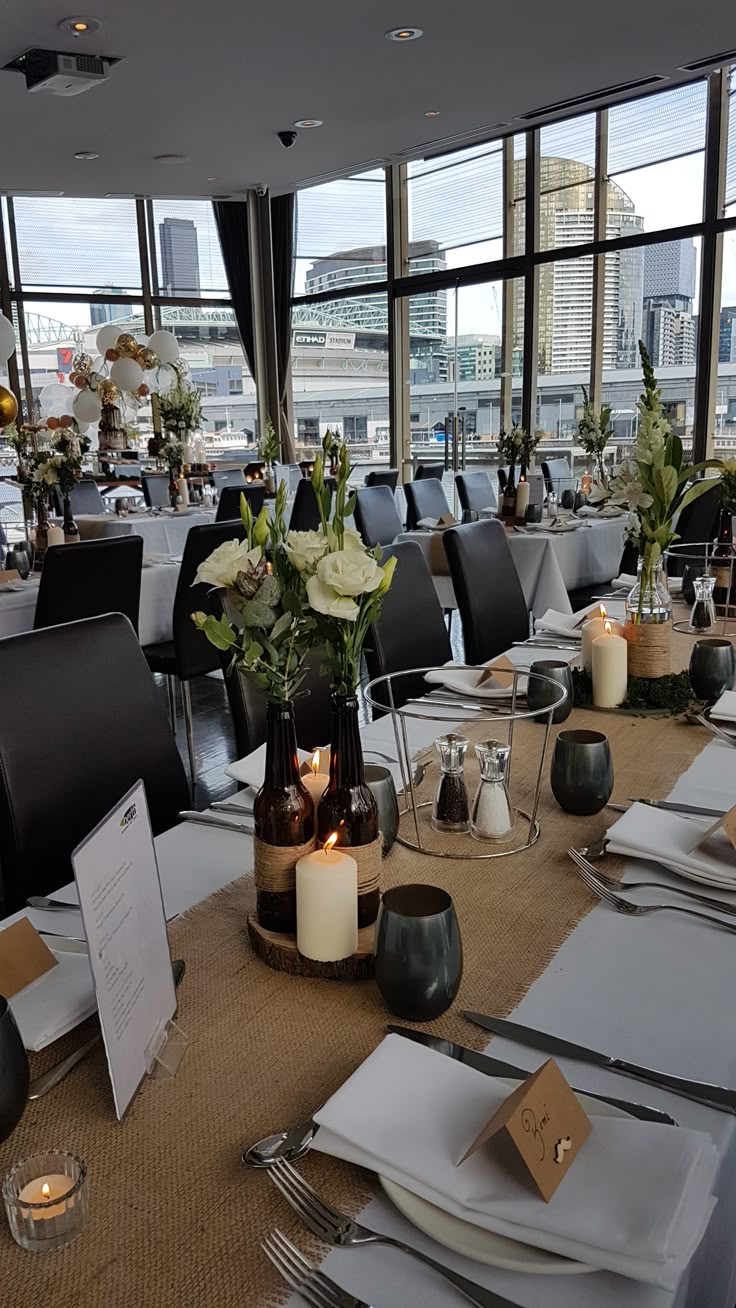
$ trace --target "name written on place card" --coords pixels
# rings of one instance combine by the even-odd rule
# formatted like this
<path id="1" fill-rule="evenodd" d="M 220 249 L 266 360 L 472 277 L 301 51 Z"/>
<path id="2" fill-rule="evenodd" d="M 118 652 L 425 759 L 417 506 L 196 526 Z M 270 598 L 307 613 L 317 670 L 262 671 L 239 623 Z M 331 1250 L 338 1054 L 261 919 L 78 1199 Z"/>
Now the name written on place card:
<path id="1" fill-rule="evenodd" d="M 460 1160 L 458 1166 L 495 1138 L 505 1133 L 545 1201 L 549 1201 L 566 1175 L 591 1132 L 591 1124 L 575 1095 L 554 1060 L 548 1060 L 544 1065 L 522 1082 L 503 1103 Z"/>

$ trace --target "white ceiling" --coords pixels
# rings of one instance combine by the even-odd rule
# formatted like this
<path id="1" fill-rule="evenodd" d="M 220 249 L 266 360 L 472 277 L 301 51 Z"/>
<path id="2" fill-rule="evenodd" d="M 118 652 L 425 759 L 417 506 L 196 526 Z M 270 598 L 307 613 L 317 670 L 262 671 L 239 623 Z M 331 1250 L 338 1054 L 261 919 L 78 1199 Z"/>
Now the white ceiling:
<path id="1" fill-rule="evenodd" d="M 4 0 L 0 41 L 0 66 L 32 46 L 120 57 L 107 82 L 74 99 L 27 93 L 21 73 L 0 72 L 0 121 L 3 125 L 0 190 L 8 192 L 62 191 L 71 195 L 142 194 L 177 196 L 240 194 L 251 185 L 266 184 L 278 193 L 323 176 L 347 171 L 468 132 L 478 132 L 545 104 L 655 73 L 683 81 L 677 65 L 729 49 L 736 40 L 731 6 L 723 0 L 563 0 L 373 0 L 101 0 L 81 0 L 91 8 L 74 11 L 74 0 Z M 57 22 L 78 11 L 102 20 L 100 33 L 79 39 L 60 33 Z M 322 129 L 301 132 L 292 150 L 283 149 L 275 134 L 305 116 L 324 119 Z M 404 45 L 386 41 L 384 30 L 405 24 L 423 27 L 424 38 Z M 172 167 L 154 161 L 160 154 L 184 154 L 189 161 Z M 72 157 L 78 150 L 99 150 L 100 159 L 83 164 Z M 425 119 L 425 111 L 436 109 L 441 117 Z"/>

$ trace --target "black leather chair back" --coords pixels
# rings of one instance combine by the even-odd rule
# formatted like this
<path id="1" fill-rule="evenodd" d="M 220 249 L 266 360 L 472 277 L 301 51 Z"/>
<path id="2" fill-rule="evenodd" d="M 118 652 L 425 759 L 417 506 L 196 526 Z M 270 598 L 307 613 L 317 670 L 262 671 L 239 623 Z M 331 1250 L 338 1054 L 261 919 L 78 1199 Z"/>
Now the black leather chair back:
<path id="1" fill-rule="evenodd" d="M 241 494 L 245 496 L 255 517 L 259 514 L 265 501 L 265 488 L 262 482 L 258 484 L 251 484 L 224 486 L 219 495 L 216 517 L 216 522 L 240 520 L 240 498 Z"/>
<path id="2" fill-rule="evenodd" d="M 185 772 L 162 705 L 131 624 L 119 613 L 102 617 L 0 639 L 0 684 L 8 688 L 0 715 L 0 872 L 4 914 L 21 908 L 29 895 L 51 894 L 73 878 L 70 853 L 140 777 L 144 781 L 154 835 L 176 824 L 178 812 L 190 804 Z M 58 748 L 43 747 L 49 720 L 49 707 L 39 688 L 54 684 L 64 687 L 53 705 L 54 733 Z M 74 546 L 55 547 L 59 554 Z"/>
<path id="3" fill-rule="evenodd" d="M 197 629 L 191 619 L 191 614 L 196 611 L 211 613 L 218 617 L 222 615 L 221 592 L 203 583 L 192 585 L 200 564 L 224 542 L 234 540 L 242 541 L 245 537 L 245 530 L 239 517 L 237 521 L 226 521 L 192 527 L 187 535 L 175 595 L 173 613 L 173 639 L 179 680 L 186 681 L 215 670 L 220 666 L 219 653 L 202 632 Z"/>
<path id="4" fill-rule="evenodd" d="M 165 474 L 159 473 L 141 473 L 141 485 L 145 503 L 147 507 L 162 508 L 170 505 L 169 477 Z"/>
<path id="5" fill-rule="evenodd" d="M 398 482 L 398 468 L 384 468 L 369 471 L 365 478 L 365 487 L 387 486 L 393 491 L 395 490 Z"/>
<path id="6" fill-rule="evenodd" d="M 569 463 L 566 457 L 542 461 L 542 471 L 546 484 L 547 492 L 559 495 L 566 490 L 575 489 L 575 483 Z"/>
<path id="7" fill-rule="evenodd" d="M 676 531 L 680 539 L 674 543 L 678 548 L 668 555 L 667 570 L 669 576 L 681 576 L 687 563 L 691 572 L 698 567 L 696 560 L 683 557 L 688 553 L 694 553 L 704 560 L 706 551 L 688 551 L 682 546 L 714 541 L 718 534 L 720 511 L 720 500 L 717 479 L 711 487 L 683 509 L 676 524 Z"/>
<path id="8" fill-rule="evenodd" d="M 71 492 L 70 499 L 72 514 L 100 514 L 105 512 L 106 506 L 96 482 L 90 478 L 82 478 L 75 488 Z"/>
<path id="9" fill-rule="evenodd" d="M 386 484 L 357 489 L 354 517 L 356 527 L 366 545 L 371 548 L 378 544 L 384 546 L 392 544 L 403 528 L 395 503 L 393 491 Z"/>
<path id="10" fill-rule="evenodd" d="M 305 478 L 300 483 L 297 488 L 291 514 L 288 525 L 290 530 L 317 530 L 321 524 L 317 502 L 310 480 Z M 324 480 L 334 494 L 335 481 L 329 477 Z"/>
<path id="11" fill-rule="evenodd" d="M 424 518 L 438 519 L 443 515 L 448 514 L 450 510 L 441 481 L 433 477 L 429 477 L 423 480 L 405 483 L 404 488 L 407 504 L 407 530 L 415 530 L 420 520 Z"/>
<path id="12" fill-rule="evenodd" d="M 44 560 L 34 621 L 34 630 L 111 613 L 123 613 L 137 632 L 138 626 L 143 550 L 143 538 L 134 534 L 54 546 L 47 550 Z"/>
<path id="13" fill-rule="evenodd" d="M 444 463 L 432 463 L 430 464 L 418 464 L 416 471 L 415 480 L 434 479 L 442 479 L 444 475 L 445 469 Z"/>
<path id="14" fill-rule="evenodd" d="M 242 468 L 235 469 L 212 471 L 212 481 L 215 489 L 219 496 L 222 490 L 226 486 L 245 486 L 245 477 Z"/>
<path id="15" fill-rule="evenodd" d="M 479 511 L 486 508 L 495 509 L 497 504 L 491 479 L 486 471 L 465 472 L 456 476 L 456 485 L 461 508 L 465 511 Z"/>
<path id="16" fill-rule="evenodd" d="M 435 588 L 422 550 L 414 540 L 391 545 L 383 551 L 382 561 L 394 556 L 397 562 L 391 586 L 384 597 L 380 618 L 369 630 L 364 651 L 370 678 L 401 671 L 443 664 L 452 658 L 450 639 Z M 394 688 L 394 704 L 401 707 L 408 699 L 426 695 L 430 688 L 421 673 L 414 677 L 402 677 Z M 389 706 L 388 691 L 377 696 Z"/>
<path id="17" fill-rule="evenodd" d="M 489 519 L 448 529 L 443 536 L 449 568 L 463 627 L 466 662 L 473 664 L 481 664 L 495 657 L 510 647 L 515 640 L 526 640 L 529 632 L 528 611 L 526 601 L 502 524 L 497 519 Z"/>
<path id="18" fill-rule="evenodd" d="M 267 739 L 267 702 L 264 692 L 235 668 L 230 671 L 231 657 L 229 653 L 223 651 L 221 659 L 235 733 L 237 756 L 242 757 L 259 747 Z M 303 665 L 306 676 L 301 693 L 295 701 L 295 712 L 297 744 L 302 750 L 313 750 L 330 742 L 324 737 L 329 734 L 330 710 L 330 688 L 329 677 L 320 675 L 324 659 L 321 650 L 308 652 Z M 323 770 L 327 770 L 327 759 L 323 759 Z"/>

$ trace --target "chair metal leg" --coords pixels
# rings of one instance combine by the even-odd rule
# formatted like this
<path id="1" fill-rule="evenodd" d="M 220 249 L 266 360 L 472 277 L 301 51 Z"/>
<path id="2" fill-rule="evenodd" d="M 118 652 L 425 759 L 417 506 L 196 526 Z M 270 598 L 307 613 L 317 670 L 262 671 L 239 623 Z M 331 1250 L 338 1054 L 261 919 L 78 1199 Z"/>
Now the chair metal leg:
<path id="1" fill-rule="evenodd" d="M 172 731 L 175 737 L 177 732 L 176 711 L 176 704 L 175 681 L 173 675 L 167 675 L 167 681 L 168 699 L 170 720 Z"/>
<path id="2" fill-rule="evenodd" d="M 193 788 L 196 784 L 196 769 L 193 732 L 193 725 L 192 710 L 190 688 L 188 681 L 181 681 L 181 685 L 188 750 L 190 765 L 190 773 Z"/>

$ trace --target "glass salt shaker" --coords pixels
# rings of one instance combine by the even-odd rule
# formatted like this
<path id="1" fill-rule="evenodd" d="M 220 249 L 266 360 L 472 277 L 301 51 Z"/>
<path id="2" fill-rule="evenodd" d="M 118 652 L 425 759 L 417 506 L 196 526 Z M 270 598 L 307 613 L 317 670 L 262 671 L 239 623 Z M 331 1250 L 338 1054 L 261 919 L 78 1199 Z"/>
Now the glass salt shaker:
<path id="1" fill-rule="evenodd" d="M 447 832 L 467 832 L 470 828 L 468 796 L 463 771 L 468 739 L 453 732 L 434 741 L 440 759 L 441 771 L 434 800 L 431 823 L 435 830 Z"/>
<path id="2" fill-rule="evenodd" d="M 689 630 L 693 632 L 702 632 L 712 630 L 716 623 L 716 617 L 714 599 L 714 591 L 717 577 L 704 575 L 693 579 L 693 585 L 695 597 L 689 620 Z"/>
<path id="3" fill-rule="evenodd" d="M 514 816 L 505 779 L 508 769 L 511 747 L 495 740 L 488 740 L 474 747 L 479 761 L 481 778 L 474 798 L 471 821 L 471 835 L 478 840 L 503 840 L 510 836 L 514 828 Z"/>

